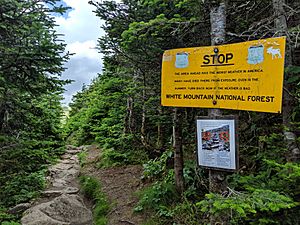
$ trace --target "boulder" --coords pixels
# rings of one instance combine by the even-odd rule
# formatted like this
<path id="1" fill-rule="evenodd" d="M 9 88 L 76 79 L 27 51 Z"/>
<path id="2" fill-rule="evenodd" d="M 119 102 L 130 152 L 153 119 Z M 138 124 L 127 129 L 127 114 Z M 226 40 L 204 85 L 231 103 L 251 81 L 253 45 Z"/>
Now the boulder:
<path id="1" fill-rule="evenodd" d="M 74 155 L 83 151 L 82 150 L 82 149 L 70 149 L 65 151 L 67 152 L 65 153 Z"/>
<path id="2" fill-rule="evenodd" d="M 9 209 L 8 212 L 10 214 L 16 215 L 21 214 L 26 210 L 30 208 L 31 207 L 31 203 L 22 203 L 20 204 L 19 204 Z"/>
<path id="3" fill-rule="evenodd" d="M 82 199 L 77 195 L 64 194 L 56 198 L 51 201 L 35 206 L 25 211 L 22 219 L 21 220 L 22 225 L 92 225 L 93 221 L 92 213 L 84 204 Z"/>
<path id="4" fill-rule="evenodd" d="M 76 187 L 66 187 L 62 189 L 48 190 L 42 192 L 42 196 L 45 197 L 57 197 L 64 194 L 77 194 L 79 191 L 80 190 Z"/>

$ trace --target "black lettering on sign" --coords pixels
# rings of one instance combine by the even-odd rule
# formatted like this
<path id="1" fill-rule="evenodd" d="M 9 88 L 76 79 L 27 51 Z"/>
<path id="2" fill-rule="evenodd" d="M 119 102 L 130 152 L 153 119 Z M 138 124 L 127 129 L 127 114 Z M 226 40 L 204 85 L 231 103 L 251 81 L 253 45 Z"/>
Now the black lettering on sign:
<path id="1" fill-rule="evenodd" d="M 184 94 L 184 99 L 202 99 L 206 100 L 213 99 L 213 95 L 209 95 L 197 94 Z"/>
<path id="2" fill-rule="evenodd" d="M 171 99 L 182 99 L 181 94 L 166 94 L 166 98 Z"/>
<path id="3" fill-rule="evenodd" d="M 226 63 L 230 62 L 228 61 L 232 59 L 233 59 L 233 54 L 231 53 L 227 53 L 226 56 Z"/>
<path id="4" fill-rule="evenodd" d="M 203 65 L 201 65 L 201 67 L 216 66 L 230 66 L 235 64 L 232 61 L 234 57 L 233 53 L 223 53 L 225 54 L 221 54 L 205 55 L 203 57 Z"/>
<path id="5" fill-rule="evenodd" d="M 249 101 L 256 102 L 264 102 L 268 103 L 270 102 L 274 102 L 274 98 L 276 97 L 273 96 L 248 96 L 247 100 Z"/>
<path id="6" fill-rule="evenodd" d="M 203 64 L 209 64 L 210 62 L 209 55 L 205 55 L 204 58 Z"/>

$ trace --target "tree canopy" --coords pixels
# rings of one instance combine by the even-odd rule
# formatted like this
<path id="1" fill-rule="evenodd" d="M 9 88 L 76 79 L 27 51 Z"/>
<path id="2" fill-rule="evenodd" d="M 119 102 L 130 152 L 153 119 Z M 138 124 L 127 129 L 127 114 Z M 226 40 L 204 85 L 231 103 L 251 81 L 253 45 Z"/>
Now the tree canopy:
<path id="1" fill-rule="evenodd" d="M 50 163 L 60 151 L 60 147 L 63 145 L 60 133 L 62 109 L 60 103 L 63 87 L 68 81 L 61 80 L 60 76 L 64 69 L 63 65 L 67 61 L 69 56 L 64 52 L 65 45 L 55 30 L 54 18 L 51 14 L 55 12 L 64 13 L 64 8 L 55 6 L 57 1 L 53 0 L 42 1 L 14 0 L 2 1 L 0 5 L 0 141 L 0 190 L 0 208 L 11 206 L 25 201 L 37 195 L 37 191 L 45 185 L 44 173 L 45 165 Z M 4 218 L 0 217 L 0 221 Z"/>

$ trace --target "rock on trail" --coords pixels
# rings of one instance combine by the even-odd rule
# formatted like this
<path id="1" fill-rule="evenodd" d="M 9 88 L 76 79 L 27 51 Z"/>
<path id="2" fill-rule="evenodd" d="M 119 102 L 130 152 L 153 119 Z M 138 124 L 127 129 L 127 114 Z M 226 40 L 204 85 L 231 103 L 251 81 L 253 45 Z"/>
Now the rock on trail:
<path id="1" fill-rule="evenodd" d="M 80 170 L 79 160 L 76 154 L 82 151 L 82 147 L 78 148 L 71 146 L 67 146 L 67 152 L 60 158 L 62 158 L 57 164 L 49 168 L 49 175 L 47 179 L 49 184 L 46 190 L 42 193 L 42 197 L 35 202 L 32 207 L 25 211 L 21 220 L 22 225 L 93 225 L 93 218 L 91 210 L 86 207 L 82 197 L 78 194 L 79 190 L 79 185 L 77 180 Z"/>

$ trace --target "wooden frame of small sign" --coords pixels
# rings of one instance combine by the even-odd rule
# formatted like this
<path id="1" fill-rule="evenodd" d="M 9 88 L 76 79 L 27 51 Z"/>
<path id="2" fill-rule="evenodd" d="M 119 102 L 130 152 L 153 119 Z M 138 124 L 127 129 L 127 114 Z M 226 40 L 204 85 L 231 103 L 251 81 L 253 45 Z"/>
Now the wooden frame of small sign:
<path id="1" fill-rule="evenodd" d="M 238 136 L 237 127 L 238 121 L 237 116 L 219 116 L 215 118 L 207 117 L 198 117 L 196 121 L 197 133 L 196 131 L 197 139 L 197 155 L 198 165 L 205 168 L 215 170 L 228 171 L 237 171 L 239 167 L 238 140 Z"/>

